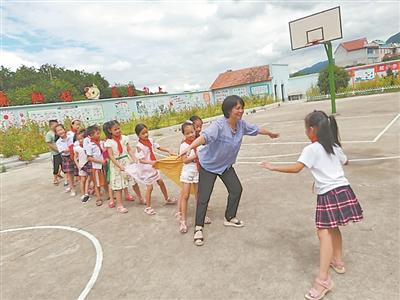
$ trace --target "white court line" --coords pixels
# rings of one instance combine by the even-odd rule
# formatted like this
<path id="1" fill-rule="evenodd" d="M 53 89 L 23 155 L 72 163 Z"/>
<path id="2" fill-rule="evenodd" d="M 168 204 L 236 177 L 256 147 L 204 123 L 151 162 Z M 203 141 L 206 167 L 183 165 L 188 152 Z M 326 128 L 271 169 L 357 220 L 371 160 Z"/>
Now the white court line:
<path id="1" fill-rule="evenodd" d="M 398 114 L 382 131 L 377 135 L 373 141 L 374 143 L 378 141 L 383 134 L 393 125 L 400 116 L 400 114 Z"/>
<path id="2" fill-rule="evenodd" d="M 89 239 L 92 243 L 96 251 L 96 260 L 94 269 L 92 274 L 84 289 L 81 293 L 77 299 L 80 300 L 84 300 L 94 285 L 97 279 L 102 266 L 103 256 L 103 251 L 100 243 L 96 237 L 88 232 L 81 229 L 76 228 L 67 226 L 36 226 L 32 227 L 26 227 L 9 229 L 1 230 L 0 234 L 4 233 L 21 231 L 39 229 L 59 229 L 66 230 L 78 233 L 84 236 Z"/>
<path id="3" fill-rule="evenodd" d="M 380 138 L 397 120 L 400 116 L 400 114 L 397 114 L 391 121 L 373 140 L 361 141 L 342 141 L 340 142 L 346 144 L 357 143 L 376 143 Z M 268 145 L 281 145 L 302 144 L 308 144 L 311 142 L 307 141 L 302 142 L 298 141 L 294 141 L 296 142 L 275 142 L 255 143 L 242 143 L 242 146 L 249 146 Z"/>
<path id="4" fill-rule="evenodd" d="M 400 159 L 400 156 L 391 156 L 389 157 L 382 157 L 366 158 L 354 159 L 350 159 L 347 161 L 352 162 L 359 162 L 368 161 L 387 160 L 396 159 Z M 281 161 L 277 162 L 271 162 L 271 164 L 289 164 L 296 163 L 296 161 Z M 237 162 L 234 164 L 260 164 L 260 162 L 256 162 L 245 161 L 241 162 Z"/>

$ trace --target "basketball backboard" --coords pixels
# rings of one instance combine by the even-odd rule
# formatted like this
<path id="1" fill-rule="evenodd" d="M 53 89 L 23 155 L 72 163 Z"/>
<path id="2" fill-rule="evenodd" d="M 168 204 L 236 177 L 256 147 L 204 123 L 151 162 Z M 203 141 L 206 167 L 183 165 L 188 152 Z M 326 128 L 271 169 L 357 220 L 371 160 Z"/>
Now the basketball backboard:
<path id="1" fill-rule="evenodd" d="M 293 21 L 289 22 L 289 30 L 292 50 L 295 50 L 311 46 L 316 44 L 343 38 L 342 37 L 342 29 L 340 8 L 339 6 L 316 13 Z"/>

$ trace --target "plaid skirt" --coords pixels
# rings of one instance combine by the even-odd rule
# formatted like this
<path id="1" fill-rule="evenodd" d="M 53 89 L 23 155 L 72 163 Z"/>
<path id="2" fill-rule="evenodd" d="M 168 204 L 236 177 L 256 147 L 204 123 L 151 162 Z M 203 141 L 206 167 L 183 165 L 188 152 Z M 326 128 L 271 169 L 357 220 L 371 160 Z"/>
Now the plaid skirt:
<path id="1" fill-rule="evenodd" d="M 92 170 L 92 164 L 89 160 L 81 169 L 83 171 L 88 174 L 91 174 Z"/>
<path id="2" fill-rule="evenodd" d="M 69 155 L 67 156 L 62 156 L 62 171 L 65 173 L 76 173 L 77 169 L 74 162 Z"/>
<path id="3" fill-rule="evenodd" d="M 355 194 L 350 186 L 341 186 L 317 197 L 316 215 L 315 220 L 317 229 L 335 228 L 339 226 L 345 226 L 349 221 L 356 222 L 363 220 L 363 212 Z"/>

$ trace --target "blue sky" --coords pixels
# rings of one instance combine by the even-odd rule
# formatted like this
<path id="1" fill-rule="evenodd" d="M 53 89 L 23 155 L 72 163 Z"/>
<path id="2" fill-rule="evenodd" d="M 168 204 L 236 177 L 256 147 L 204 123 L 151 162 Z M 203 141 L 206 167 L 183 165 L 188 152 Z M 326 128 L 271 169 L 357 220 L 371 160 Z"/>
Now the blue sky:
<path id="1" fill-rule="evenodd" d="M 288 21 L 339 5 L 341 5 L 344 37 L 343 41 L 362 37 L 385 40 L 399 29 L 399 3 L 395 1 L 272 1 L 265 2 L 249 1 L 66 1 L 2 1 L 0 8 L 2 48 L 0 58 L 0 64 L 15 70 L 22 64 L 36 66 L 46 63 L 93 72 L 98 71 L 112 84 L 134 82 L 137 87 L 149 86 L 152 91 L 159 85 L 171 92 L 208 88 L 219 73 L 228 70 L 273 63 L 288 63 L 292 72 L 327 58 L 321 46 L 295 51 L 290 51 Z"/>

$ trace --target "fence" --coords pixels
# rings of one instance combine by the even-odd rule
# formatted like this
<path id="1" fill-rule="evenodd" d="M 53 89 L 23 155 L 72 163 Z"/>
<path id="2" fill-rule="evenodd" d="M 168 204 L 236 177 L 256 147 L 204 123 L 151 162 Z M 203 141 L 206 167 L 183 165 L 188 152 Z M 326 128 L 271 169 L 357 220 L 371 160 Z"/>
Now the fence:
<path id="1" fill-rule="evenodd" d="M 343 98 L 356 96 L 361 95 L 378 94 L 388 92 L 396 91 L 400 91 L 400 85 L 392 85 L 394 86 L 390 86 L 377 88 L 358 90 L 354 90 L 350 92 L 338 93 L 336 93 L 337 98 Z M 311 96 L 307 97 L 307 101 L 318 101 L 323 100 L 330 99 L 330 95 L 329 94 L 325 95 Z"/>

